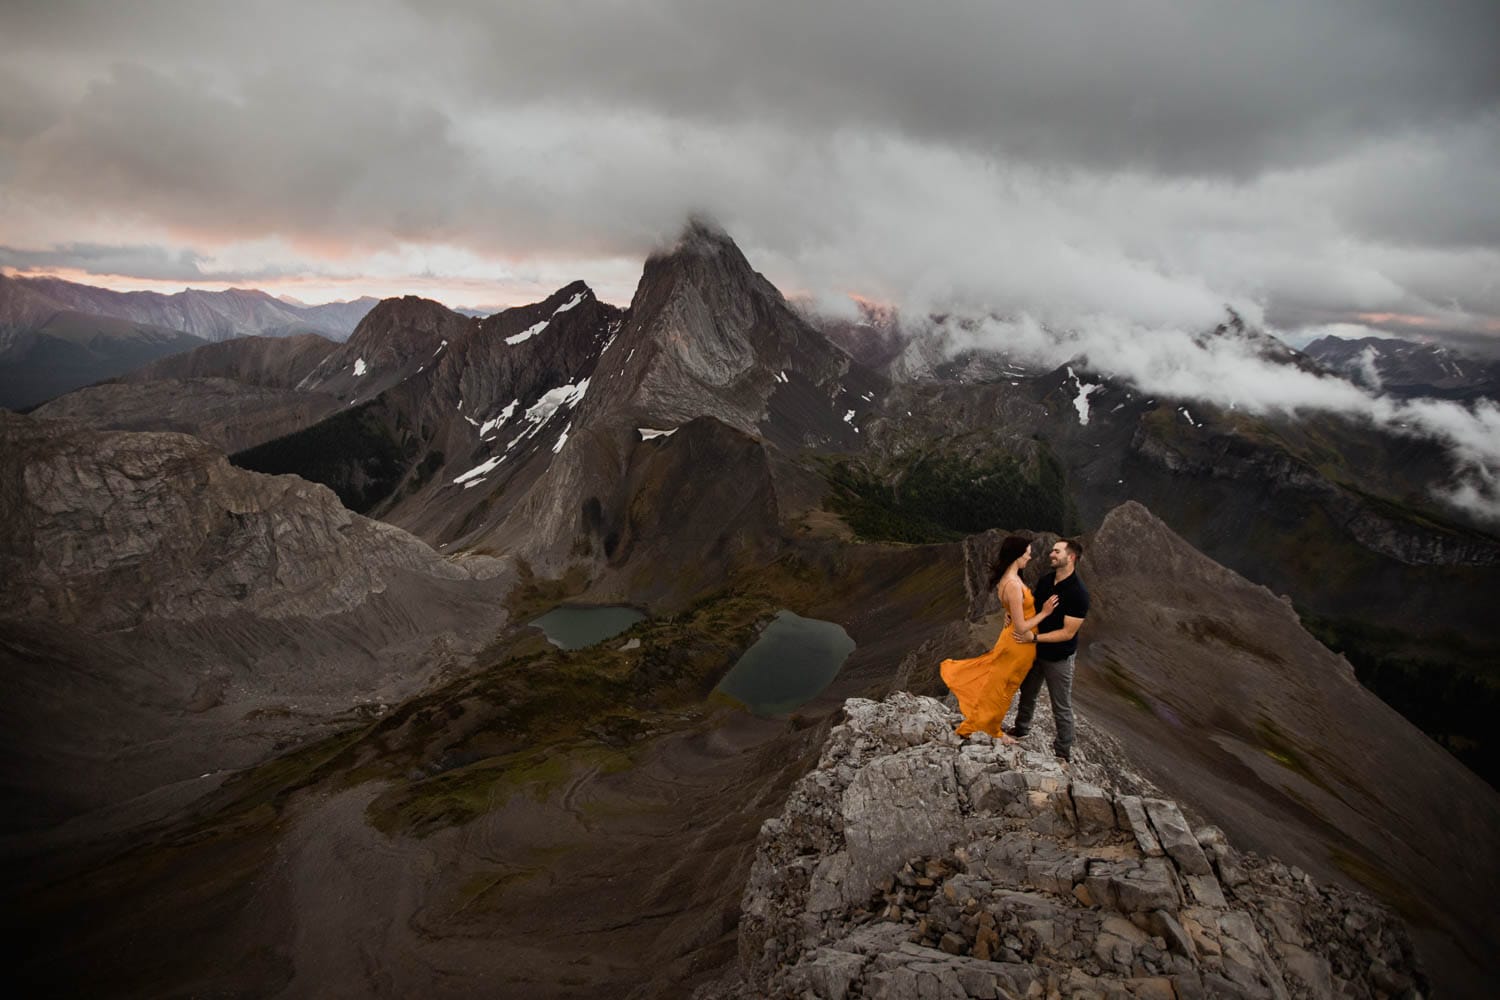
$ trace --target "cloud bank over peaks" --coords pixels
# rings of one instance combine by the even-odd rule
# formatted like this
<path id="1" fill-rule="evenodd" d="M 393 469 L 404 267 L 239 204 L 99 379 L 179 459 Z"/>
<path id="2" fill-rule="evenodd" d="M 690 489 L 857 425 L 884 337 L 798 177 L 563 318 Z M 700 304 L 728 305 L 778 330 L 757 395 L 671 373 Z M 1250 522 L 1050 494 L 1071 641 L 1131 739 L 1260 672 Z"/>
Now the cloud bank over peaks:
<path id="1" fill-rule="evenodd" d="M 1033 366 L 1053 368 L 1070 363 L 1131 384 L 1145 394 L 1200 401 L 1257 414 L 1330 413 L 1369 423 L 1391 433 L 1432 439 L 1448 450 L 1455 464 L 1453 481 L 1438 488 L 1437 498 L 1492 524 L 1500 524 L 1500 406 L 1488 399 L 1465 404 L 1447 400 L 1421 399 L 1402 400 L 1270 356 L 1255 336 L 1207 335 L 1172 328 L 1148 327 L 1106 314 L 1078 315 L 1067 326 L 1055 326 L 1027 313 L 1008 318 L 985 317 L 973 321 L 950 316 L 925 335 L 940 337 L 949 353 L 978 349 L 1001 352 Z"/>

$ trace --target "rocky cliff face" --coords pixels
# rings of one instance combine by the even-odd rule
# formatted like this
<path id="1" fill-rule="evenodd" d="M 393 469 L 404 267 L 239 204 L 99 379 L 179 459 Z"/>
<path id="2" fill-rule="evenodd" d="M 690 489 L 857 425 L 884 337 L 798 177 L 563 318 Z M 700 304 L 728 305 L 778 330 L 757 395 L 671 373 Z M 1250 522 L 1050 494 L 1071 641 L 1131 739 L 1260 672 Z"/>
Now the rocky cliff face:
<path id="1" fill-rule="evenodd" d="M 338 350 L 338 342 L 316 334 L 301 334 L 281 338 L 243 337 L 203 346 L 191 351 L 152 363 L 123 377 L 122 383 L 143 384 L 159 380 L 179 380 L 199 378 L 219 378 L 247 385 L 272 389 L 292 390 L 328 356 Z"/>
<path id="2" fill-rule="evenodd" d="M 1152 794 L 1149 784 L 1127 770 L 1096 763 L 1068 772 L 1049 757 L 994 744 L 984 735 L 961 742 L 951 731 L 960 718 L 933 700 L 898 692 L 881 703 L 852 699 L 824 747 L 818 767 L 795 785 L 781 815 L 763 824 L 744 901 L 737 975 L 698 991 L 699 997 L 933 998 L 1068 997 L 1239 998 L 1419 996 L 1427 988 L 1399 919 L 1364 897 L 1316 882 L 1295 868 L 1239 853 L 1215 827 L 1194 828 L 1176 803 Z"/>
<path id="3" fill-rule="evenodd" d="M 360 321 L 347 341 L 323 359 L 295 387 L 299 389 L 324 392 L 349 401 L 368 400 L 437 363 L 443 350 L 469 333 L 476 321 L 434 302 L 414 296 L 383 300 Z"/>
<path id="4" fill-rule="evenodd" d="M 583 282 L 572 283 L 539 303 L 506 310 L 482 320 L 470 320 L 418 301 L 409 317 L 404 308 L 380 309 L 329 368 L 337 368 L 352 354 L 395 357 L 388 370 L 366 367 L 365 375 L 316 376 L 307 382 L 329 390 L 374 375 L 376 395 L 314 427 L 235 458 L 247 467 L 269 472 L 291 472 L 331 485 L 349 506 L 412 530 L 437 545 L 472 544 L 523 499 L 528 488 L 566 442 L 578 404 L 588 392 L 598 358 L 620 327 L 620 310 L 599 301 Z M 429 342 L 446 330 L 455 338 Z M 448 320 L 467 325 L 448 330 Z"/>
<path id="5" fill-rule="evenodd" d="M 165 431 L 192 435 L 229 454 L 305 429 L 344 407 L 337 398 L 319 393 L 262 387 L 224 378 L 207 377 L 110 383 L 78 389 L 37 408 L 31 415 L 44 420 L 67 420 L 104 430 Z"/>
<path id="6" fill-rule="evenodd" d="M 647 542 L 638 530 L 649 521 L 633 515 L 635 500 L 618 486 L 651 450 L 645 442 L 706 418 L 734 432 L 704 436 L 697 446 L 696 475 L 748 496 L 759 495 L 761 470 L 774 464 L 779 450 L 811 448 L 821 450 L 859 447 L 861 419 L 875 409 L 884 381 L 856 363 L 805 322 L 747 261 L 729 238 L 707 224 L 694 223 L 671 248 L 649 259 L 626 318 L 601 354 L 568 427 L 568 435 L 501 521 L 485 531 L 484 544 L 519 544 L 526 557 L 552 573 L 577 560 L 596 566 L 619 558 L 609 538 L 631 521 L 634 552 L 671 550 L 666 532 Z M 779 528 L 754 541 L 731 514 L 740 505 L 715 505 L 681 511 L 701 531 L 715 521 L 719 548 L 765 549 L 779 534 Z M 714 489 L 692 489 L 681 496 L 701 499 L 716 495 Z M 706 580 L 727 572 L 719 560 L 706 567 Z M 745 461 L 741 441 L 761 454 Z M 660 484 L 641 483 L 643 489 L 660 495 Z M 724 443 L 719 451 L 706 446 L 711 440 Z"/>
<path id="7" fill-rule="evenodd" d="M 247 337 L 206 345 L 147 364 L 111 381 L 70 391 L 33 411 L 43 419 L 66 419 L 108 430 L 165 431 L 195 435 L 230 454 L 302 430 L 340 409 L 344 403 L 330 394 L 294 389 L 338 344 L 314 333 L 279 338 Z"/>
<path id="8" fill-rule="evenodd" d="M 586 420 L 608 412 L 616 422 L 666 430 L 699 416 L 707 416 L 779 444 L 857 446 L 857 415 L 868 412 L 883 382 L 810 326 L 763 276 L 755 272 L 731 238 L 709 224 L 695 221 L 671 247 L 648 259 L 619 339 L 601 361 L 602 381 L 581 415 Z"/>
<path id="9" fill-rule="evenodd" d="M 65 837 L 141 821 L 212 790 L 227 770 L 257 763 L 274 749 L 310 738 L 413 691 L 458 663 L 506 620 L 501 599 L 513 580 L 506 565 L 491 559 L 447 560 L 401 529 L 353 515 L 325 488 L 294 477 L 267 477 L 234 468 L 210 445 L 183 434 L 96 432 L 69 423 L 0 414 L 0 500 L 7 514 L 0 526 L 0 656 L 11 690 L 0 716 L 0 799 L 7 801 L 6 831 L 47 829 Z"/>
<path id="10" fill-rule="evenodd" d="M 149 618 L 187 621 L 243 610 L 266 618 L 319 617 L 351 609 L 386 586 L 391 571 L 407 570 L 455 580 L 466 575 L 412 536 L 383 524 L 353 516 L 327 488 L 293 477 L 265 477 L 234 468 L 215 450 L 188 435 L 97 433 L 28 418 L 4 417 L 0 425 L 0 485 L 8 512 L 0 542 L 6 583 L 0 614 L 43 616 L 106 630 L 136 626 Z"/>

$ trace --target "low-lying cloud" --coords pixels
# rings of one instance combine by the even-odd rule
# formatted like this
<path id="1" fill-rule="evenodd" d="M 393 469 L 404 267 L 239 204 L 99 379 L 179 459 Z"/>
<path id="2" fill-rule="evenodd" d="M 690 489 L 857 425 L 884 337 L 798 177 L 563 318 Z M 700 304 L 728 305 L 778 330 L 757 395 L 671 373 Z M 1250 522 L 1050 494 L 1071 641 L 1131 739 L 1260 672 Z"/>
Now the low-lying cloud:
<path id="1" fill-rule="evenodd" d="M 1266 356 L 1253 340 L 1232 335 L 1210 336 L 1160 328 L 1143 328 L 1111 316 L 1078 317 L 1076 324 L 1061 329 L 1049 327 L 1028 314 L 1009 319 L 986 318 L 971 323 L 946 322 L 933 331 L 954 352 L 978 348 L 1003 352 L 1037 366 L 1053 367 L 1071 363 L 1132 384 L 1144 394 L 1194 400 L 1252 413 L 1333 413 L 1374 425 L 1390 433 L 1422 437 L 1440 443 L 1453 456 L 1453 481 L 1436 486 L 1436 497 L 1488 522 L 1500 524 L 1500 406 L 1488 399 L 1468 404 L 1436 399 L 1398 399 L 1334 376 L 1312 372 Z"/>

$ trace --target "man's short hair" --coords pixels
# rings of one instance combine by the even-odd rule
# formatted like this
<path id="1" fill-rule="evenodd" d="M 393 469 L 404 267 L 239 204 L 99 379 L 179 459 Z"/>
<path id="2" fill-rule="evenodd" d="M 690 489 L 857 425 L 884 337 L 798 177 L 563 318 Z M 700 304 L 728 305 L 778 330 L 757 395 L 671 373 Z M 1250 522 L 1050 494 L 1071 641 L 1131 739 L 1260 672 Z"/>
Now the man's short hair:
<path id="1" fill-rule="evenodd" d="M 1081 558 L 1083 553 L 1083 546 L 1079 540 L 1071 538 L 1058 539 L 1067 547 L 1075 562 Z"/>

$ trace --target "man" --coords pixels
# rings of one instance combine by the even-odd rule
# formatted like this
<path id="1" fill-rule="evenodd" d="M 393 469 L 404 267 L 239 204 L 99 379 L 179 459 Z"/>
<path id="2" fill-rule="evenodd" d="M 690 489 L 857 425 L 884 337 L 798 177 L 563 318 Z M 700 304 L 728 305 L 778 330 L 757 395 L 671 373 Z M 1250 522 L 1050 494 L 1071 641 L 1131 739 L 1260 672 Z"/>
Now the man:
<path id="1" fill-rule="evenodd" d="M 1089 594 L 1076 572 L 1076 565 L 1083 548 L 1076 540 L 1064 539 L 1053 544 L 1048 557 L 1052 570 L 1040 579 L 1034 593 L 1034 600 L 1039 608 L 1054 592 L 1059 598 L 1058 606 L 1037 626 L 1033 641 L 1037 643 L 1036 662 L 1021 685 L 1016 721 L 1009 733 L 1016 738 L 1024 737 L 1029 731 L 1042 684 L 1046 683 L 1056 728 L 1054 751 L 1063 763 L 1070 762 L 1075 730 L 1071 694 L 1076 659 L 1077 635 L 1089 610 Z"/>

